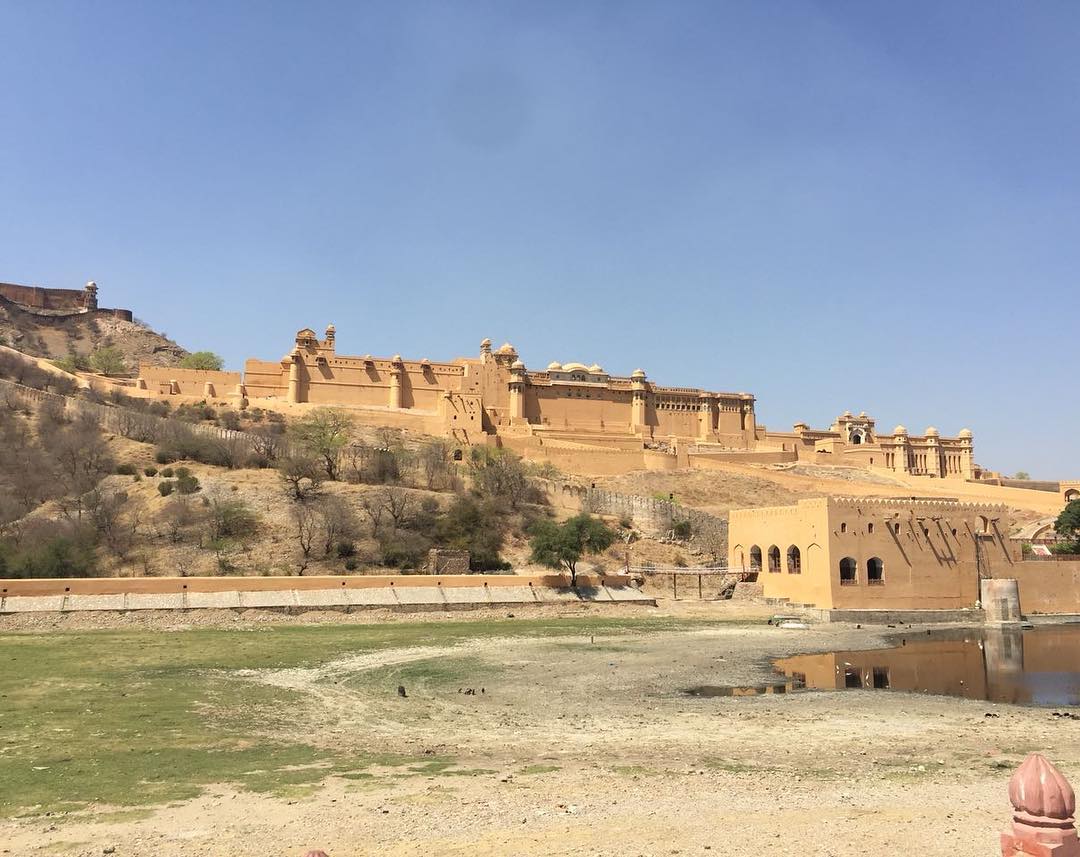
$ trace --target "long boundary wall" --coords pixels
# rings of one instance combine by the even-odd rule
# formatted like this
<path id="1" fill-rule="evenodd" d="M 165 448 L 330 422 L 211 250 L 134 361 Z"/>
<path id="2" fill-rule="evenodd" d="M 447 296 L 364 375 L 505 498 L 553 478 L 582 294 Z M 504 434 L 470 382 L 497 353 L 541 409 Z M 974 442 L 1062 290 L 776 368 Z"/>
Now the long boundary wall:
<path id="1" fill-rule="evenodd" d="M 655 607 L 655 600 L 634 587 L 627 577 L 579 575 L 577 589 L 571 588 L 567 576 L 464 575 L 408 576 L 332 576 L 251 578 L 237 577 L 36 579 L 30 580 L 0 579 L 0 614 L 47 612 L 213 609 L 283 609 L 293 612 L 316 609 L 358 609 L 445 610 L 537 604 L 594 603 L 630 603 Z"/>
<path id="2" fill-rule="evenodd" d="M 1045 562 L 1037 561 L 1021 561 L 1001 570 L 993 577 L 1016 579 L 1019 587 L 1020 610 L 1024 614 L 1071 614 L 1080 613 L 1080 561 Z"/>

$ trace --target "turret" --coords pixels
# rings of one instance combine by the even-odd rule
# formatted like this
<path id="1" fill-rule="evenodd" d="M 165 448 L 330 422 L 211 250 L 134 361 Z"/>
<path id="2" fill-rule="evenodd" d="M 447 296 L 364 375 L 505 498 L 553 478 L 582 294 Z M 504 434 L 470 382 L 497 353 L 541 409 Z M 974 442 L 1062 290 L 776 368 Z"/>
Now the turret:
<path id="1" fill-rule="evenodd" d="M 402 406 L 402 377 L 404 373 L 404 366 L 402 358 L 398 353 L 391 360 L 391 364 L 389 380 L 389 407 L 392 409 L 400 409 Z"/>
<path id="2" fill-rule="evenodd" d="M 510 417 L 511 423 L 524 420 L 524 392 L 527 379 L 525 364 L 519 359 L 515 359 L 511 365 L 511 378 L 509 386 L 510 396 Z"/>
<path id="3" fill-rule="evenodd" d="M 647 392 L 646 373 L 638 367 L 631 375 L 632 401 L 631 432 L 646 432 L 646 410 Z"/>
<path id="4" fill-rule="evenodd" d="M 84 289 L 84 296 L 83 303 L 87 310 L 98 310 L 98 287 L 94 281 L 88 281 Z"/>

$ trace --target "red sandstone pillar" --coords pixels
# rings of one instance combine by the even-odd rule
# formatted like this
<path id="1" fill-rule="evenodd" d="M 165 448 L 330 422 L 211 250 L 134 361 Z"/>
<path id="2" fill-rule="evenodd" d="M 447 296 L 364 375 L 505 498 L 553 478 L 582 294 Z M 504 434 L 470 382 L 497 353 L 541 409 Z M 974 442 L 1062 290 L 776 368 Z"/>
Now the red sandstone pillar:
<path id="1" fill-rule="evenodd" d="M 1025 854 L 1034 857 L 1080 857 L 1080 843 L 1075 826 L 1075 796 L 1071 786 L 1058 769 L 1041 754 L 1031 753 L 1014 774 L 1009 783 L 1008 791 L 1014 812 L 1011 832 L 1001 833 L 1002 857 L 1020 857 Z"/>

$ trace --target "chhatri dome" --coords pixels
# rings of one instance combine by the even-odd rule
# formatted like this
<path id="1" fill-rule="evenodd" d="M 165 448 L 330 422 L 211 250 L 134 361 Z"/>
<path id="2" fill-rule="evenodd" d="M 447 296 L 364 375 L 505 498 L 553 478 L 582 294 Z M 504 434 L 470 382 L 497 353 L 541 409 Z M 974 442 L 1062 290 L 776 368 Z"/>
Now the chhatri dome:
<path id="1" fill-rule="evenodd" d="M 972 438 L 973 434 L 971 430 L 967 428 L 963 428 L 958 434 L 958 437 L 963 438 Z"/>
<path id="2" fill-rule="evenodd" d="M 558 371 L 563 368 L 561 364 L 557 361 L 553 361 L 546 367 L 550 371 Z"/>
<path id="3" fill-rule="evenodd" d="M 907 435 L 908 431 L 904 425 L 898 425 L 894 428 L 893 433 L 895 435 Z"/>
<path id="4" fill-rule="evenodd" d="M 925 436 L 930 437 L 935 437 L 939 436 L 939 431 L 933 426 L 929 426 L 925 431 Z"/>

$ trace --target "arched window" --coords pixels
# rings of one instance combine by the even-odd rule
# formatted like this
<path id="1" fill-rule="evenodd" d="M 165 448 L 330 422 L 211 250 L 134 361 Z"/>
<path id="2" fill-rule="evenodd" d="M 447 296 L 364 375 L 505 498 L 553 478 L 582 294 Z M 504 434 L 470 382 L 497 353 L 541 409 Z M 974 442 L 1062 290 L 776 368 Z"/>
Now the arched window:
<path id="1" fill-rule="evenodd" d="M 847 526 L 846 522 L 841 522 L 840 527 L 840 532 L 842 533 L 846 533 L 847 531 Z"/>
<path id="2" fill-rule="evenodd" d="M 1080 490 L 1074 489 L 1070 489 L 1065 492 L 1064 497 L 1066 503 L 1070 503 L 1075 500 L 1080 499 Z"/>
<path id="3" fill-rule="evenodd" d="M 756 545 L 753 545 L 750 550 L 750 567 L 754 570 L 761 570 L 762 566 L 762 552 L 760 547 Z"/>
<path id="4" fill-rule="evenodd" d="M 895 522 L 893 525 L 893 529 L 894 533 L 898 535 L 900 532 L 901 526 L 899 522 Z"/>
<path id="5" fill-rule="evenodd" d="M 868 522 L 867 527 L 867 533 L 871 535 L 874 531 L 874 523 L 872 522 Z"/>
<path id="6" fill-rule="evenodd" d="M 780 552 L 778 547 L 774 545 L 768 549 L 768 560 L 769 564 L 768 571 L 771 573 L 780 573 L 781 569 L 780 562 Z"/>
<path id="7" fill-rule="evenodd" d="M 455 449 L 453 453 L 453 461 L 461 461 L 463 457 L 462 449 Z"/>
<path id="8" fill-rule="evenodd" d="M 872 557 L 867 562 L 867 585 L 884 585 L 884 567 L 883 560 L 878 557 Z"/>
<path id="9" fill-rule="evenodd" d="M 845 557 L 839 562 L 840 580 L 840 585 L 857 585 L 857 561 L 851 557 Z"/>
<path id="10" fill-rule="evenodd" d="M 977 521 L 978 532 L 982 534 L 986 534 L 990 532 L 990 522 L 988 517 L 979 515 Z"/>
<path id="11" fill-rule="evenodd" d="M 787 570 L 789 574 L 801 574 L 801 554 L 800 550 L 797 546 L 793 545 L 787 549 Z"/>

